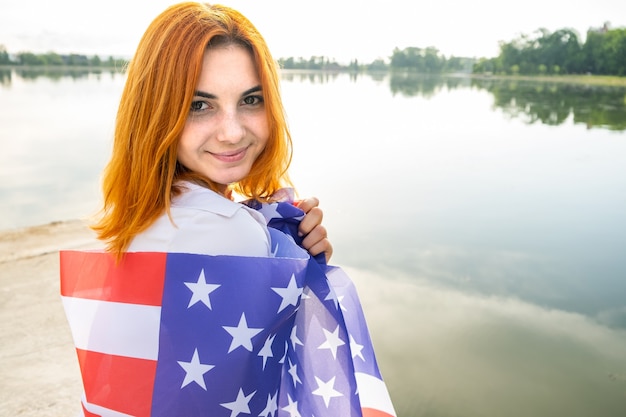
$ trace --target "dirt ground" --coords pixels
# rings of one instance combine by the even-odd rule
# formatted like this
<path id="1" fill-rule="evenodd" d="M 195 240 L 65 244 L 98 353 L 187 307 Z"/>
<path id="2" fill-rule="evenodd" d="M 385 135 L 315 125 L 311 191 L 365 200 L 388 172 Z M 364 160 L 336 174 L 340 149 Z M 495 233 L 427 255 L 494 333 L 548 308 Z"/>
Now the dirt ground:
<path id="1" fill-rule="evenodd" d="M 0 233 L 0 417 L 26 416 L 31 417 L 74 417 L 79 413 L 81 389 L 80 376 L 70 331 L 64 314 L 59 291 L 59 249 L 82 249 L 100 247 L 93 234 L 82 221 L 72 221 L 10 231 Z"/>

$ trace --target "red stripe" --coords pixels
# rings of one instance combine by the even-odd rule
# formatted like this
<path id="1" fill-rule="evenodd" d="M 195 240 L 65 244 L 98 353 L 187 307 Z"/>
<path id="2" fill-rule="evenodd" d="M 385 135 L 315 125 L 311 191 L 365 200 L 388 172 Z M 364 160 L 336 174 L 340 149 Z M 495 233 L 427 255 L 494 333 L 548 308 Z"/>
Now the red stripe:
<path id="1" fill-rule="evenodd" d="M 365 417 L 396 417 L 392 415 L 387 413 L 380 410 L 369 408 L 362 408 L 362 416 Z"/>
<path id="2" fill-rule="evenodd" d="M 167 253 L 127 253 L 118 266 L 114 257 L 106 252 L 61 251 L 60 256 L 61 288 L 61 295 L 107 301 L 160 306 L 161 304 Z"/>
<path id="3" fill-rule="evenodd" d="M 105 354 L 77 349 L 78 359 L 81 370 L 86 399 L 89 403 L 138 417 L 149 416 L 152 399 L 152 394 L 156 372 L 157 361 L 153 361 Z"/>

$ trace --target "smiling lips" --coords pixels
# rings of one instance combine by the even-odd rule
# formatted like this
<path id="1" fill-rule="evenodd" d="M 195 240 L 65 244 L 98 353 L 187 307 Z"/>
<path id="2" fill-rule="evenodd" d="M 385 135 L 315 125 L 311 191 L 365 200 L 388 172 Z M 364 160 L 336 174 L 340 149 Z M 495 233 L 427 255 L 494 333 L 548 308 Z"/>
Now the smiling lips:
<path id="1" fill-rule="evenodd" d="M 245 157 L 248 147 L 236 150 L 218 153 L 211 152 L 207 152 L 217 160 L 228 163 L 237 162 L 243 159 Z"/>

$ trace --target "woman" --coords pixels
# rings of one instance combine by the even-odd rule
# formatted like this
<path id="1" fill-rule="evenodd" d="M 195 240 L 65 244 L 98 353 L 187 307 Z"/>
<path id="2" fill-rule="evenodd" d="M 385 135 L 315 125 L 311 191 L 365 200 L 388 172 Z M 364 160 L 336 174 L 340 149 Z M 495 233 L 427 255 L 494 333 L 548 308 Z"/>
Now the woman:
<path id="1" fill-rule="evenodd" d="M 84 415 L 183 416 L 297 416 L 302 415 L 391 416 L 395 414 L 379 372 L 356 293 L 339 269 L 325 266 L 332 253 L 316 198 L 305 200 L 296 206 L 282 200 L 289 200 L 287 169 L 291 158 L 291 142 L 280 97 L 277 70 L 263 38 L 246 18 L 231 8 L 187 2 L 169 7 L 150 24 L 131 62 L 117 117 L 113 155 L 104 175 L 104 208 L 102 217 L 93 227 L 107 244 L 108 253 L 61 252 L 61 294 L 77 350 L 85 394 L 82 402 Z M 233 193 L 248 199 L 247 206 L 232 200 Z"/>
<path id="2" fill-rule="evenodd" d="M 113 154 L 104 176 L 104 208 L 102 218 L 93 226 L 101 240 L 108 241 L 108 250 L 120 257 L 124 251 L 162 251 L 225 255 L 269 256 L 269 245 L 265 221 L 257 212 L 230 200 L 233 192 L 252 200 L 270 201 L 280 188 L 290 184 L 287 171 L 291 156 L 291 141 L 280 96 L 277 69 L 263 38 L 246 18 L 232 9 L 195 3 L 183 3 L 170 8 L 154 20 L 145 33 L 131 62 L 117 117 Z M 313 256 L 323 253 L 328 261 L 333 251 L 321 223 L 322 215 L 315 198 L 302 201 L 299 206 L 307 214 L 300 226 L 304 246 Z"/>

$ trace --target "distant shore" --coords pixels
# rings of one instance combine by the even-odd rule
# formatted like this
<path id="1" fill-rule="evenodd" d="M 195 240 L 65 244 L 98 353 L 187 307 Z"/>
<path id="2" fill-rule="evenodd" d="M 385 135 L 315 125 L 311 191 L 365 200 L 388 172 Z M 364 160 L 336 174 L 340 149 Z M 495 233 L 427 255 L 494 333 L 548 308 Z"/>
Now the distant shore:
<path id="1" fill-rule="evenodd" d="M 515 75 L 480 74 L 464 73 L 460 74 L 446 73 L 438 74 L 427 74 L 437 76 L 466 76 L 474 79 L 495 80 L 511 80 L 526 81 L 549 82 L 579 84 L 584 85 L 626 87 L 626 77 L 598 75 L 589 74 L 585 75 L 576 74 L 570 75 L 548 75 L 542 76 L 538 75 L 534 76 Z M 94 66 L 44 65 L 0 65 L 0 69 L 6 69 L 49 72 L 52 71 L 77 71 L 81 72 L 100 71 L 107 71 L 121 73 L 125 72 L 122 68 L 107 66 Z M 313 69 L 301 70 L 291 70 L 282 70 L 286 73 L 323 73 L 352 72 L 346 69 L 344 70 L 317 70 Z M 356 73 L 380 73 L 382 71 L 372 71 L 360 70 Z M 382 73 L 392 73 L 391 69 Z"/>
<path id="2" fill-rule="evenodd" d="M 478 79 L 505 80 L 534 81 L 541 82 L 548 82 L 565 83 L 604 86 L 626 87 L 626 77 L 595 75 L 561 75 L 539 76 L 490 75 L 478 74 L 470 74 L 471 78 Z"/>

